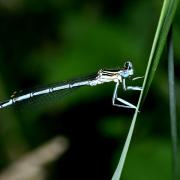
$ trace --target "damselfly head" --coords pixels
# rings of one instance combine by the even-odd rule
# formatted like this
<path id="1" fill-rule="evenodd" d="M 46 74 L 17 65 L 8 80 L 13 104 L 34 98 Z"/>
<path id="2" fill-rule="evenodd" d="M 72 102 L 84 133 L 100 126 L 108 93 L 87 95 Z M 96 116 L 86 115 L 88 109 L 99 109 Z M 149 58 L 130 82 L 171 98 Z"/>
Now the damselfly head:
<path id="1" fill-rule="evenodd" d="M 133 75 L 133 67 L 131 62 L 130 61 L 126 61 L 128 62 L 125 62 L 123 69 L 121 73 L 121 76 L 125 78 L 129 77 Z"/>
<path id="2" fill-rule="evenodd" d="M 132 63 L 130 61 L 126 61 L 124 65 L 124 68 L 129 70 L 132 69 Z"/>

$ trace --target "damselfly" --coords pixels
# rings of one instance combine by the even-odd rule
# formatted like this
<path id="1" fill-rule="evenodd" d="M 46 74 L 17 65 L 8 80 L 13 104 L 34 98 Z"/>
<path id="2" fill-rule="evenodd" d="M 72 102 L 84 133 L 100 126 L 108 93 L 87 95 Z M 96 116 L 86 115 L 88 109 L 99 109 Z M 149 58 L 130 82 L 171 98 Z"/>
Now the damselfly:
<path id="1" fill-rule="evenodd" d="M 136 109 L 136 106 L 129 102 L 119 97 L 118 97 L 117 93 L 120 83 L 122 83 L 122 86 L 125 91 L 128 90 L 137 90 L 141 92 L 142 88 L 138 86 L 126 86 L 126 79 L 130 77 L 134 74 L 132 63 L 128 61 L 124 64 L 123 68 L 116 70 L 99 70 L 95 77 L 91 78 L 91 79 L 71 81 L 67 83 L 61 83 L 45 88 L 37 89 L 31 92 L 20 95 L 15 97 L 13 95 L 10 99 L 0 103 L 0 108 L 4 108 L 13 104 L 29 99 L 39 96 L 40 96 L 52 93 L 63 90 L 70 89 L 77 87 L 84 86 L 94 86 L 105 83 L 110 82 L 114 82 L 116 83 L 112 99 L 112 105 L 114 106 L 126 108 L 131 108 Z M 143 77 L 137 77 L 132 79 L 132 80 L 136 80 Z"/>

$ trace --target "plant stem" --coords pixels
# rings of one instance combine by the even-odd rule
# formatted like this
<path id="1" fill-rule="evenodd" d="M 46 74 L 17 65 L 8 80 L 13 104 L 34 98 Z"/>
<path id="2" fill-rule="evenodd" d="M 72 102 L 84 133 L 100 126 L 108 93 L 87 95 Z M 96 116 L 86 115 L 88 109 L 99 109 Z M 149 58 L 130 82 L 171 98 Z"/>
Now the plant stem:
<path id="1" fill-rule="evenodd" d="M 169 93 L 169 100 L 170 118 L 171 138 L 172 146 L 172 172 L 173 178 L 174 180 L 178 180 L 178 147 L 177 130 L 176 113 L 176 103 L 175 88 L 174 71 L 174 57 L 173 44 L 172 29 L 172 25 L 171 28 L 169 32 L 167 40 L 168 56 L 168 75 Z"/>

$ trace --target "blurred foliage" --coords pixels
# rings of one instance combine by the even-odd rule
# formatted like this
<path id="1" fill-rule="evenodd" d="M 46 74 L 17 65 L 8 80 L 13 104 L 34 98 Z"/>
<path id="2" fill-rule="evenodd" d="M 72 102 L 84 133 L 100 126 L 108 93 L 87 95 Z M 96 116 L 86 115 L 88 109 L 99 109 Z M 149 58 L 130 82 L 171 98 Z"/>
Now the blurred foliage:
<path id="1" fill-rule="evenodd" d="M 161 7 L 163 1 L 148 1 L 138 0 L 134 1 L 102 0 L 93 1 L 53 0 L 40 1 L 30 0 L 0 0 L 0 100 L 8 99 L 14 90 L 28 89 L 40 85 L 44 85 L 66 80 L 96 72 L 102 68 L 121 67 L 126 59 L 133 61 L 136 76 L 141 76 L 145 71 Z M 75 177 L 79 179 L 110 179 L 116 166 L 129 126 L 134 111 L 112 107 L 111 102 L 114 84 L 94 87 L 85 87 L 77 90 L 72 94 L 58 101 L 58 96 L 55 104 L 50 104 L 45 100 L 29 107 L 15 106 L 0 111 L 0 168 L 3 169 L 19 158 L 57 135 L 64 135 L 70 140 L 70 149 L 54 163 L 47 167 L 48 179 L 71 179 Z M 171 175 L 171 162 L 170 135 L 168 101 L 167 68 L 166 49 L 158 69 L 150 91 L 141 112 L 132 144 L 128 156 L 123 179 L 169 179 Z M 177 119 L 180 114 L 180 99 L 178 95 L 180 88 L 180 76 L 179 72 L 180 62 L 179 44 L 180 38 L 180 11 L 177 10 L 174 27 L 176 88 L 177 96 Z M 137 103 L 138 93 L 120 91 L 119 95 L 133 103 Z M 38 106 L 44 107 L 39 110 Z"/>

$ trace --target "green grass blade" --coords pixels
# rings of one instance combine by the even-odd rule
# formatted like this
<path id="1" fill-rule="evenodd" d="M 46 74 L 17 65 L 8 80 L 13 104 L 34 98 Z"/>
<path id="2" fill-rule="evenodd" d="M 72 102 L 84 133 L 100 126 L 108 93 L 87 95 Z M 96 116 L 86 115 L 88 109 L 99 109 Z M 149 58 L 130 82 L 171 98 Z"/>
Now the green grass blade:
<path id="1" fill-rule="evenodd" d="M 161 13 L 157 28 L 153 43 L 150 54 L 147 67 L 143 84 L 143 90 L 141 94 L 139 99 L 138 106 L 139 107 L 141 106 L 145 98 L 150 86 L 152 81 L 159 62 L 163 49 L 164 49 L 167 38 L 168 33 L 171 25 L 173 21 L 174 16 L 178 5 L 179 0 L 164 0 L 164 2 Z"/>
<path id="2" fill-rule="evenodd" d="M 131 124 L 126 140 L 125 144 L 123 148 L 123 149 L 118 165 L 112 178 L 112 180 L 119 180 L 121 176 L 122 171 L 125 161 L 126 157 L 129 147 L 132 136 L 134 130 L 136 119 L 137 118 L 133 118 L 132 122 L 131 123 Z"/>
<path id="3" fill-rule="evenodd" d="M 150 86 L 152 81 L 158 64 L 164 47 L 165 45 L 168 33 L 173 20 L 176 9 L 178 4 L 178 0 L 164 0 L 163 6 L 161 12 L 157 28 L 154 39 L 149 58 L 147 68 L 145 73 L 145 77 L 143 83 L 143 89 L 141 92 L 138 103 L 137 108 L 134 114 L 130 128 L 128 134 L 119 162 L 117 167 L 112 178 L 112 180 L 119 180 L 121 176 L 123 167 L 129 147 L 130 143 L 133 133 L 136 121 L 140 106 L 141 106 L 145 98 Z"/>
<path id="4" fill-rule="evenodd" d="M 174 58 L 173 45 L 172 28 L 171 28 L 170 32 L 169 32 L 167 44 L 168 52 L 168 75 L 169 93 L 169 100 L 170 118 L 171 135 L 172 147 L 172 170 L 173 178 L 174 180 L 178 180 L 178 147 L 177 130 L 176 113 L 176 105 L 175 88 L 174 71 Z"/>

